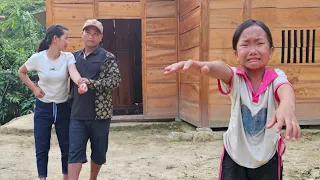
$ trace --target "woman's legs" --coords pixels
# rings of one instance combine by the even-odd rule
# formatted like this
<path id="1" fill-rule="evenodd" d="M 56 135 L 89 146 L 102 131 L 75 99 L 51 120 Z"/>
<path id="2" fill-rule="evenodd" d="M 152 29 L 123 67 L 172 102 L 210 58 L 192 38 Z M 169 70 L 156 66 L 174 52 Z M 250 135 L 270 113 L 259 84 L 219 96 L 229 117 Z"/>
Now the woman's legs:
<path id="1" fill-rule="evenodd" d="M 50 109 L 47 108 L 46 104 L 41 102 L 37 99 L 34 117 L 34 135 L 35 141 L 36 157 L 37 161 L 38 177 L 44 179 L 47 177 L 48 157 L 48 155 L 50 148 L 51 130 L 53 121 L 52 116 Z"/>
<path id="2" fill-rule="evenodd" d="M 55 123 L 56 134 L 57 136 L 61 152 L 61 158 L 62 168 L 63 180 L 67 180 L 68 178 L 68 162 L 69 142 L 69 134 L 70 114 L 70 109 L 67 103 L 62 103 L 64 104 L 58 104 L 57 107 L 57 115 Z"/>

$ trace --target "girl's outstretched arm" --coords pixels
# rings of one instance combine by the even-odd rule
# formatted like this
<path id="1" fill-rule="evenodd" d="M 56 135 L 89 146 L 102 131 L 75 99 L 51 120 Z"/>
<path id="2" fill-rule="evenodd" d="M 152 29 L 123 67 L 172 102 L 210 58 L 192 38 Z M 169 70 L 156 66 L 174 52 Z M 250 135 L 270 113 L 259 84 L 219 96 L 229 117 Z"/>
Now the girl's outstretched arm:
<path id="1" fill-rule="evenodd" d="M 284 124 L 286 125 L 286 137 L 287 139 L 296 140 L 300 139 L 301 134 L 300 127 L 297 121 L 295 114 L 295 96 L 293 88 L 288 84 L 283 84 L 277 89 L 277 93 L 280 100 L 280 103 L 278 108 L 272 119 L 268 125 L 267 124 L 267 128 L 271 128 L 272 127 L 277 123 L 277 130 L 279 133 L 281 129 Z"/>
<path id="2" fill-rule="evenodd" d="M 205 75 L 209 76 L 209 77 L 217 79 L 221 79 L 224 83 L 229 84 L 231 83 L 232 75 L 232 71 L 228 65 L 221 61 L 203 62 L 193 60 L 189 60 L 187 61 L 183 61 L 176 63 L 172 64 L 165 68 L 165 72 L 164 73 L 165 75 L 170 74 L 174 72 L 178 72 L 191 74 L 200 76 Z"/>

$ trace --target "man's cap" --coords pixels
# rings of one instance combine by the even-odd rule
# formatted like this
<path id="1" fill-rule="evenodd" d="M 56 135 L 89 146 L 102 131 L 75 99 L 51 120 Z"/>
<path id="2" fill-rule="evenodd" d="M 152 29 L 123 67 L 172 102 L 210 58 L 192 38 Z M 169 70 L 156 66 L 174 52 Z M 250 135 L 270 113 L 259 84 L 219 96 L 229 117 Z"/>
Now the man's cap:
<path id="1" fill-rule="evenodd" d="M 83 26 L 83 30 L 88 27 L 91 26 L 95 27 L 99 29 L 100 33 L 103 33 L 103 26 L 101 22 L 95 19 L 90 19 L 86 21 Z"/>

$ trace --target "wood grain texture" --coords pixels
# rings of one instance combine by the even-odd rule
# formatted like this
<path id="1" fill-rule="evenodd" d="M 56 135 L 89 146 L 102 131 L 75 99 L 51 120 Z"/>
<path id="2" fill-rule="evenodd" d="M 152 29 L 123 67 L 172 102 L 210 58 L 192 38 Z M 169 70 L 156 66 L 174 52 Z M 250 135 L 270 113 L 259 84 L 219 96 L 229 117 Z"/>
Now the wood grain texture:
<path id="1" fill-rule="evenodd" d="M 201 125 L 200 107 L 198 103 L 195 103 L 191 102 L 181 99 L 180 100 L 179 104 L 180 108 L 179 117 L 180 117 L 184 120 L 188 121 L 189 122 L 199 122 L 199 125 Z"/>
<path id="2" fill-rule="evenodd" d="M 241 9 L 243 6 L 243 1 L 235 0 L 210 0 L 210 9 L 237 9 L 235 8 Z"/>
<path id="3" fill-rule="evenodd" d="M 200 50 L 200 61 L 207 61 L 209 57 L 209 21 L 210 15 L 209 4 L 209 0 L 202 0 L 200 5 L 201 11 L 201 15 L 200 32 L 200 44 L 199 42 Z M 202 127 L 208 127 L 208 109 L 209 81 L 209 77 L 205 76 L 201 76 L 200 79 L 200 94 L 199 92 L 200 100 L 201 121 L 201 123 Z"/>
<path id="4" fill-rule="evenodd" d="M 157 122 L 161 119 L 162 120 L 175 120 L 176 116 L 175 114 L 170 114 L 172 115 L 116 115 L 112 117 L 111 121 L 114 122 L 148 122 Z"/>
<path id="5" fill-rule="evenodd" d="M 142 0 L 99 0 L 99 2 L 139 2 Z M 148 1 L 149 1 L 150 0 L 148 0 Z"/>
<path id="6" fill-rule="evenodd" d="M 219 92 L 217 83 L 216 84 L 210 84 L 209 87 L 209 98 L 208 96 L 209 101 L 208 104 L 211 105 L 222 105 L 229 104 L 227 105 L 231 104 L 230 97 L 228 95 L 224 95 Z M 218 81 L 216 79 L 212 79 L 212 80 L 216 82 Z M 210 82 L 212 83 L 212 81 Z"/>
<path id="7" fill-rule="evenodd" d="M 64 21 L 81 21 L 85 22 L 88 19 L 92 19 L 93 17 L 93 4 L 54 4 L 53 6 L 54 20 L 55 22 Z"/>
<path id="8" fill-rule="evenodd" d="M 315 26 L 319 27 L 320 21 L 320 7 L 316 7 L 312 8 L 252 8 L 252 19 L 258 19 L 264 22 L 267 26 L 272 27 L 281 27 L 300 28 L 301 26 L 306 27 L 315 27 Z M 228 9 L 210 9 L 210 28 L 237 28 L 242 22 L 241 15 L 242 9 L 237 8 L 233 9 L 232 8 Z"/>
<path id="9" fill-rule="evenodd" d="M 252 17 L 255 19 L 259 19 L 265 22 L 268 26 L 273 27 L 289 27 L 291 28 L 296 27 L 298 28 L 302 26 L 305 27 L 314 27 L 315 25 L 319 27 L 320 21 L 320 8 L 318 7 L 316 8 L 254 8 L 252 12 Z"/>
<path id="10" fill-rule="evenodd" d="M 176 19 L 174 18 L 147 18 L 146 21 L 146 25 L 147 35 L 158 34 L 175 34 L 176 32 Z"/>
<path id="11" fill-rule="evenodd" d="M 257 1 L 253 1 L 253 7 L 266 7 L 283 8 L 297 8 L 314 7 L 320 7 L 320 1 L 316 0 L 261 0 Z"/>
<path id="12" fill-rule="evenodd" d="M 319 102 L 316 102 L 312 103 L 300 103 L 296 104 L 296 116 L 298 120 L 306 120 L 310 122 L 310 121 L 319 120 L 320 112 L 320 104 Z"/>
<path id="13" fill-rule="evenodd" d="M 93 0 L 94 11 L 93 14 L 94 12 L 93 17 L 95 19 L 99 19 L 99 0 Z"/>
<path id="14" fill-rule="evenodd" d="M 193 125 L 197 127 L 201 127 L 201 123 L 200 119 L 193 120 L 196 118 L 190 118 L 189 116 L 185 115 L 182 113 L 180 113 L 178 118 L 181 120 L 188 122 Z"/>
<path id="15" fill-rule="evenodd" d="M 270 8 L 277 8 L 275 7 L 279 6 L 280 2 L 281 3 L 283 2 L 278 0 L 261 0 L 257 1 L 253 1 L 252 3 L 252 7 L 255 8 L 267 7 Z M 288 1 L 285 3 L 287 3 L 290 1 L 284 0 L 282 1 Z M 287 5 L 286 7 L 288 7 Z"/>
<path id="16" fill-rule="evenodd" d="M 224 48 L 232 49 L 232 38 L 234 33 L 236 29 L 210 29 L 209 32 L 209 39 L 210 37 L 209 44 L 209 48 L 212 49 L 222 49 L 220 48 L 226 49 Z"/>
<path id="17" fill-rule="evenodd" d="M 230 105 L 212 105 L 210 104 L 208 108 L 208 114 L 209 122 L 228 122 L 230 119 Z M 224 127 L 228 127 L 228 123 L 226 123 L 225 126 L 221 126 Z"/>
<path id="18" fill-rule="evenodd" d="M 210 10 L 210 28 L 218 28 L 222 29 L 227 28 L 237 28 L 242 22 L 242 9 L 212 9 L 214 10 Z"/>
<path id="19" fill-rule="evenodd" d="M 199 27 L 180 35 L 180 40 L 179 38 L 180 44 L 180 50 L 185 50 L 199 46 L 200 40 L 200 29 Z"/>
<path id="20" fill-rule="evenodd" d="M 142 63 L 142 89 L 143 107 L 143 114 L 146 115 L 147 115 L 148 111 L 148 107 L 147 88 L 147 71 L 146 73 L 147 65 L 146 61 L 147 57 L 146 50 L 147 49 L 146 40 L 146 10 L 145 8 L 146 4 L 146 0 L 141 0 L 140 3 L 141 9 L 140 7 L 141 13 L 141 29 L 142 37 L 141 35 L 142 41 Z"/>
<path id="21" fill-rule="evenodd" d="M 183 16 L 194 9 L 195 9 L 200 6 L 201 0 L 179 0 L 179 17 L 182 17 Z"/>
<path id="22" fill-rule="evenodd" d="M 68 21 L 58 20 L 60 21 L 55 21 L 55 23 L 63 25 L 67 27 L 68 29 L 68 36 L 72 38 L 81 38 L 82 36 L 82 28 L 85 21 Z"/>
<path id="23" fill-rule="evenodd" d="M 242 20 L 245 21 L 251 19 L 252 19 L 252 0 L 243 0 L 243 4 L 242 15 Z"/>
<path id="24" fill-rule="evenodd" d="M 195 103 L 199 103 L 200 101 L 199 93 L 200 85 L 199 83 L 190 84 L 186 84 L 182 83 L 180 87 L 180 98 L 187 101 Z"/>
<path id="25" fill-rule="evenodd" d="M 147 103 L 148 108 L 148 112 L 145 114 L 150 115 L 159 115 L 163 116 L 172 115 L 177 115 L 177 107 L 178 101 L 177 103 L 177 98 L 167 98 L 155 99 L 152 98 L 148 99 L 148 105 Z"/>
<path id="26" fill-rule="evenodd" d="M 179 1 L 175 0 L 176 10 L 176 14 L 175 16 L 177 28 L 176 29 L 176 33 L 177 41 L 179 41 L 180 37 L 180 20 L 179 11 L 180 7 L 179 5 Z M 181 78 L 180 73 L 177 73 L 177 81 L 176 83 L 178 92 L 177 90 L 178 98 L 177 97 L 178 102 L 178 117 L 176 118 L 179 118 L 180 110 L 181 106 L 180 108 L 180 96 L 181 82 L 180 84 Z M 177 58 L 177 62 L 179 61 L 180 57 L 180 44 L 178 43 L 176 43 Z"/>
<path id="27" fill-rule="evenodd" d="M 156 17 L 161 18 L 159 17 L 166 18 L 174 18 L 176 13 L 176 9 L 175 2 L 173 1 L 156 1 L 154 2 L 147 2 L 146 7 L 146 17 L 148 18 L 152 17 Z"/>
<path id="28" fill-rule="evenodd" d="M 214 61 L 219 60 L 223 61 L 227 64 L 231 66 L 235 66 L 239 64 L 233 50 L 231 49 L 210 49 L 209 52 L 209 61 Z"/>
<path id="29" fill-rule="evenodd" d="M 147 84 L 152 83 L 175 83 L 177 79 L 176 78 L 176 74 L 164 75 L 164 68 L 151 68 L 146 70 L 146 79 Z"/>
<path id="30" fill-rule="evenodd" d="M 84 49 L 84 44 L 82 38 L 69 38 L 69 43 L 67 48 L 66 51 L 74 52 L 82 49 L 83 47 Z"/>
<path id="31" fill-rule="evenodd" d="M 149 67 L 162 67 L 167 66 L 176 62 L 177 60 L 176 54 L 176 50 L 174 49 L 170 49 L 172 50 L 156 50 L 146 51 L 146 66 Z"/>
<path id="32" fill-rule="evenodd" d="M 180 60 L 178 61 L 186 61 L 190 59 L 191 59 L 199 61 L 200 59 L 200 51 L 199 46 L 198 46 L 185 50 L 181 50 L 180 53 Z"/>
<path id="33" fill-rule="evenodd" d="M 197 8 L 191 11 L 181 18 L 180 17 L 179 28 L 180 26 L 179 33 L 181 34 L 186 33 L 186 32 L 191 30 L 195 28 L 200 26 L 201 15 L 200 14 L 200 7 Z"/>
<path id="34" fill-rule="evenodd" d="M 320 83 L 320 80 L 318 75 L 319 67 L 318 65 L 283 65 L 281 66 L 267 66 L 270 68 L 278 68 L 284 71 L 286 74 L 288 78 L 289 82 L 293 83 L 294 85 L 297 84 L 303 83 L 304 84 L 316 83 Z"/>
<path id="35" fill-rule="evenodd" d="M 295 84 L 294 85 L 294 89 L 296 97 L 296 102 L 299 103 L 320 102 L 320 83 L 297 83 Z"/>
<path id="36" fill-rule="evenodd" d="M 175 34 L 172 34 L 168 35 L 152 35 L 146 36 L 146 45 L 147 51 L 153 50 L 157 50 L 166 49 L 164 50 L 171 49 L 175 49 L 176 47 L 176 36 Z"/>
<path id="37" fill-rule="evenodd" d="M 51 26 L 54 22 L 53 11 L 53 0 L 46 0 L 46 29 L 50 27 L 50 24 Z"/>
<path id="38" fill-rule="evenodd" d="M 104 19 L 115 19 L 119 18 L 128 19 L 132 19 L 141 18 L 141 3 L 139 2 L 99 2 L 99 18 Z"/>
<path id="39" fill-rule="evenodd" d="M 188 74 L 182 73 L 180 73 L 180 83 L 183 84 L 188 84 L 186 83 L 195 84 L 199 84 L 200 82 L 200 76 L 196 76 Z"/>
<path id="40" fill-rule="evenodd" d="M 273 8 L 253 8 L 252 11 L 252 18 L 255 19 L 259 19 L 259 20 L 264 22 L 269 28 L 276 27 L 278 27 L 278 25 L 281 25 L 277 22 L 281 19 L 283 19 L 282 17 L 278 18 L 277 11 L 279 9 Z"/>
<path id="41" fill-rule="evenodd" d="M 94 2 L 94 0 L 51 0 L 54 2 L 52 3 L 59 4 L 89 4 Z"/>
<path id="42" fill-rule="evenodd" d="M 145 0 L 145 20 L 146 24 L 145 45 L 146 53 L 145 66 L 145 74 L 146 82 L 145 87 L 148 89 L 144 92 L 147 99 L 146 109 L 147 109 L 146 116 L 157 115 L 163 117 L 169 115 L 178 115 L 178 88 L 177 73 L 165 76 L 163 68 L 177 61 L 177 42 L 176 34 L 177 30 L 176 9 L 176 1 L 165 1 Z"/>
<path id="43" fill-rule="evenodd" d="M 173 98 L 177 97 L 177 88 L 176 84 L 172 83 L 168 84 L 147 84 L 147 94 L 148 98 L 155 98 L 159 99 L 166 98 Z"/>

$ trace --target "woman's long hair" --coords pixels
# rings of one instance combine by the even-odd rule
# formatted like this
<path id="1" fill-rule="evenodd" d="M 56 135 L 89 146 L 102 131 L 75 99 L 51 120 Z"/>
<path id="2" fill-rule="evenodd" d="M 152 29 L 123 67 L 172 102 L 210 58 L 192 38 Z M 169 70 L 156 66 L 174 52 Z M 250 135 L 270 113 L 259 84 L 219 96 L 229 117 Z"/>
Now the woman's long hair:
<path id="1" fill-rule="evenodd" d="M 64 36 L 64 30 L 68 30 L 67 28 L 61 25 L 51 25 L 48 29 L 46 33 L 46 34 L 45 38 L 41 41 L 38 48 L 38 52 L 49 49 L 49 47 L 51 44 L 54 36 L 57 36 L 59 39 L 63 34 Z"/>

